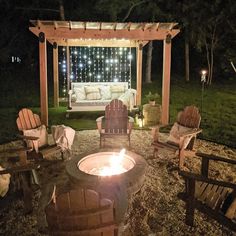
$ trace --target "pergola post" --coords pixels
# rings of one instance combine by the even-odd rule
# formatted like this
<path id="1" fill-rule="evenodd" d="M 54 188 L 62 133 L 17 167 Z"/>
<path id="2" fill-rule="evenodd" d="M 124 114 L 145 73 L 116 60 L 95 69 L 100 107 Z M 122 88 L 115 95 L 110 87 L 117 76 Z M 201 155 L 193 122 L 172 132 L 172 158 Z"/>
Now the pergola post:
<path id="1" fill-rule="evenodd" d="M 43 32 L 40 32 L 39 35 L 39 54 L 40 72 L 40 102 L 41 118 L 41 122 L 47 126 L 48 126 L 48 100 L 47 81 L 47 51 L 45 35 Z"/>
<path id="2" fill-rule="evenodd" d="M 171 35 L 167 35 L 166 39 L 164 40 L 163 41 L 163 69 L 162 88 L 162 115 L 161 120 L 162 118 L 162 124 L 166 125 L 167 124 L 169 123 L 169 106 L 170 88 L 170 80 L 171 62 Z"/>
<path id="3" fill-rule="evenodd" d="M 58 67 L 58 47 L 56 42 L 54 42 L 53 45 L 53 76 L 54 92 L 54 107 L 59 107 L 59 84 Z"/>
<path id="4" fill-rule="evenodd" d="M 142 44 L 138 44 L 140 45 L 136 48 L 137 62 L 137 77 L 136 75 L 137 79 L 136 89 L 137 91 L 137 105 L 141 105 L 141 101 L 142 85 L 142 50 L 143 46 Z"/>
<path id="5" fill-rule="evenodd" d="M 68 109 L 70 109 L 69 93 L 70 87 L 70 55 L 69 46 L 67 46 L 66 49 L 66 56 L 67 72 L 67 88 L 66 92 L 67 90 L 68 105 Z"/>

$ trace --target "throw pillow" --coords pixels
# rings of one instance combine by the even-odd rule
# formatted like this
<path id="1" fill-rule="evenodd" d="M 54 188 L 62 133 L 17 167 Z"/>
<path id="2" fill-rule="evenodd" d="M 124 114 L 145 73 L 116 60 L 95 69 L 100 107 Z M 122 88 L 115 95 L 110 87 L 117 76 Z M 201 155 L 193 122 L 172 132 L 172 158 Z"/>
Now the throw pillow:
<path id="1" fill-rule="evenodd" d="M 10 179 L 11 175 L 9 174 L 2 174 L 4 175 L 0 175 L 0 196 L 3 197 L 5 196 L 8 191 L 10 182 Z M 4 170 L 4 167 L 3 169 L 1 165 L 0 167 L 0 170 Z"/>
<path id="2" fill-rule="evenodd" d="M 77 87 L 79 88 L 74 88 L 74 92 L 76 96 L 76 102 L 79 102 L 81 100 L 85 100 L 86 98 L 85 90 L 84 87 Z"/>
<path id="3" fill-rule="evenodd" d="M 119 101 L 120 99 L 123 103 L 125 105 L 128 107 L 129 107 L 130 99 L 130 93 L 131 92 L 127 91 L 119 97 Z"/>
<path id="4" fill-rule="evenodd" d="M 112 101 L 113 99 L 117 99 L 124 93 L 122 92 L 113 92 L 112 91 L 111 96 Z"/>
<path id="5" fill-rule="evenodd" d="M 111 98 L 111 93 L 110 86 L 104 86 L 106 85 L 100 87 L 101 95 L 102 98 L 100 99 L 105 100 L 110 100 Z"/>
<path id="6" fill-rule="evenodd" d="M 171 129 L 170 134 L 167 140 L 168 141 L 179 145 L 180 143 L 180 135 L 188 131 L 191 131 L 192 129 L 193 128 L 189 128 L 184 126 L 179 125 L 177 122 L 175 122 Z M 191 137 L 186 137 L 184 141 L 184 150 L 187 147 L 191 139 Z"/>
<path id="7" fill-rule="evenodd" d="M 124 93 L 125 91 L 125 86 L 123 85 L 111 85 L 111 89 L 110 87 L 111 91 L 111 93 Z"/>
<path id="8" fill-rule="evenodd" d="M 86 99 L 89 100 L 97 100 L 101 99 L 101 96 L 99 88 L 94 86 L 87 86 L 85 87 Z"/>

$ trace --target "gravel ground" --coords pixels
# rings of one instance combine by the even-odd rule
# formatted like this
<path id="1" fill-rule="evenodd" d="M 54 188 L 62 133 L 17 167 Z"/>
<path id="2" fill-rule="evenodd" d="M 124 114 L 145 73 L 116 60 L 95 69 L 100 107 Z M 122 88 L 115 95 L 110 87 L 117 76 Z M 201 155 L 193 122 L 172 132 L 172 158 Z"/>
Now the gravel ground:
<path id="1" fill-rule="evenodd" d="M 236 235 L 206 216 L 196 211 L 195 216 L 195 227 L 189 227 L 184 223 L 185 213 L 184 202 L 177 198 L 177 193 L 184 191 L 184 181 L 178 174 L 178 158 L 174 155 L 164 150 L 161 151 L 159 157 L 153 159 L 153 148 L 150 146 L 151 142 L 151 136 L 150 131 L 142 130 L 133 130 L 131 137 L 131 146 L 130 150 L 139 154 L 147 161 L 148 167 L 142 188 L 130 199 L 128 208 L 123 222 L 122 235 L 127 236 L 181 235 Z M 33 205 L 35 210 L 30 214 L 24 216 L 23 209 L 23 204 L 22 200 L 18 198 L 13 200 L 2 209 L 0 213 L 0 235 L 43 235 L 38 232 L 37 217 L 38 201 L 41 193 L 37 190 L 34 195 Z M 99 148 L 99 133 L 95 130 L 77 131 L 72 149 L 71 158 L 79 154 L 90 152 L 96 152 Z M 42 185 L 49 182 L 56 183 L 65 182 L 68 178 L 65 171 L 66 161 L 42 168 L 39 174 Z M 225 146 L 200 140 L 196 140 L 195 149 L 202 152 L 211 153 L 236 159 L 236 151 Z M 211 176 L 220 179 L 229 180 L 236 183 L 236 169 L 224 164 L 211 164 Z M 187 157 L 185 163 L 186 170 L 197 173 L 199 172 L 200 161 L 198 157 Z M 0 158 L 0 164 L 3 165 L 6 158 L 4 151 L 10 148 L 22 145 L 21 141 L 17 141 L 0 146 L 1 157 Z M 128 149 L 126 140 L 111 140 L 106 143 L 108 148 L 113 147 L 120 148 L 126 146 Z M 162 134 L 161 138 L 166 138 L 166 134 Z"/>

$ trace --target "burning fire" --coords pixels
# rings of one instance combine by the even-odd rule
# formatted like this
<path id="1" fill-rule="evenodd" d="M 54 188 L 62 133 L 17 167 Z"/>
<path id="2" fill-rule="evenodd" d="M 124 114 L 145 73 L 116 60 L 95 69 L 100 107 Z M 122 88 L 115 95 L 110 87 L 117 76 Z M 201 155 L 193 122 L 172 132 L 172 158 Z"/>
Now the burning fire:
<path id="1" fill-rule="evenodd" d="M 97 168 L 90 171 L 92 172 L 89 173 L 94 174 L 95 174 L 94 172 L 101 176 L 106 176 L 117 175 L 127 171 L 123 166 L 122 164 L 123 158 L 124 160 L 125 149 L 122 149 L 118 155 L 113 154 L 110 158 L 109 161 L 108 165 L 101 167 L 98 170 Z"/>

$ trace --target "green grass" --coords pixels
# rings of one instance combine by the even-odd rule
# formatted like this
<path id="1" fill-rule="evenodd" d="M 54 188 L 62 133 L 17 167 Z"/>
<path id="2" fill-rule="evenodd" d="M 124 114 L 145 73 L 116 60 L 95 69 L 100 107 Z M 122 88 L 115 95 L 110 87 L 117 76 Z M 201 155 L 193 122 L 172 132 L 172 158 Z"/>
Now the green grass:
<path id="1" fill-rule="evenodd" d="M 226 81 L 222 84 L 216 83 L 209 87 L 204 89 L 202 111 L 201 108 L 201 85 L 199 81 L 191 81 L 187 84 L 183 79 L 177 78 L 171 80 L 170 105 L 170 123 L 172 124 L 176 119 L 177 113 L 186 106 L 193 104 L 197 106 L 201 111 L 202 120 L 201 121 L 201 127 L 204 131 L 199 135 L 200 138 L 227 145 L 232 147 L 236 147 L 236 81 Z M 69 118 L 66 118 L 66 109 L 65 104 L 61 104 L 62 106 L 58 108 L 49 108 L 49 126 L 53 125 L 62 124 L 70 126 L 76 130 L 96 129 L 96 118 L 104 114 L 101 112 L 81 112 L 71 113 Z M 0 135 L 0 144 L 15 139 L 15 135 L 18 133 L 16 125 L 16 119 L 19 109 L 19 105 L 17 108 L 8 108 L 0 109 L 1 124 Z M 161 80 L 151 84 L 143 84 L 142 95 L 142 104 L 147 103 L 147 99 L 145 96 L 150 91 L 154 93 L 158 92 L 161 96 Z M 39 108 L 30 107 L 34 112 L 39 113 Z M 157 101 L 161 104 L 161 98 Z"/>

